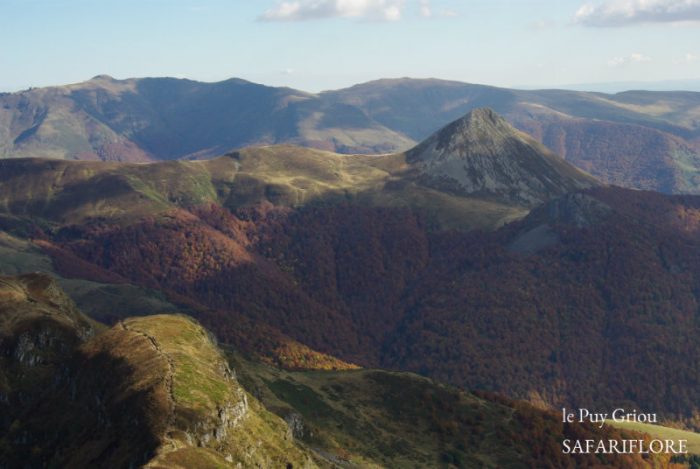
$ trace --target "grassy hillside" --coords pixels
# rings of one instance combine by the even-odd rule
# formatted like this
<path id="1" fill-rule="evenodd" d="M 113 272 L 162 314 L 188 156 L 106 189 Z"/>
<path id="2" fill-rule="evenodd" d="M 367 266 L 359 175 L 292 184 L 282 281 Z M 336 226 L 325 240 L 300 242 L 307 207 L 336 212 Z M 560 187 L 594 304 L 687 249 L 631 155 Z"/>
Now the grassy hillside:
<path id="1" fill-rule="evenodd" d="M 590 464 L 614 467 L 643 467 L 652 461 L 639 458 L 569 457 L 561 454 L 561 441 L 579 432 L 588 433 L 589 437 L 602 437 L 598 430 L 586 427 L 570 428 L 559 423 L 555 415 L 535 409 L 529 405 L 485 395 L 476 395 L 460 391 L 412 374 L 369 370 L 337 372 L 286 372 L 246 359 L 234 352 L 230 352 L 231 363 L 238 370 L 241 383 L 250 390 L 270 409 L 284 418 L 290 425 L 296 437 L 317 454 L 341 467 L 375 467 L 398 468 L 448 467 L 581 467 Z M 612 431 L 604 437 L 619 438 L 622 434 Z M 656 463 L 662 466 L 668 463 L 668 458 L 661 458 Z"/>
<path id="2" fill-rule="evenodd" d="M 656 439 L 677 441 L 682 440 L 687 440 L 687 448 L 689 453 L 693 455 L 700 455 L 700 434 L 694 432 L 686 431 L 661 425 L 641 423 L 637 422 L 611 422 L 611 425 L 617 428 L 646 434 L 650 435 Z"/>
<path id="3" fill-rule="evenodd" d="M 491 228 L 523 215 L 527 209 L 509 202 L 474 196 L 462 196 L 429 188 L 411 179 L 404 155 L 398 154 L 375 157 L 342 155 L 290 146 L 277 146 L 245 150 L 212 160 L 191 162 L 166 162 L 142 165 L 65 162 L 33 159 L 0 161 L 0 217 L 0 223 L 26 235 L 37 228 L 52 229 L 57 226 L 85 223 L 90 220 L 129 223 L 149 217 L 160 218 L 171 212 L 212 203 L 217 203 L 234 210 L 264 204 L 282 208 L 293 208 L 317 203 L 344 202 L 392 207 L 401 207 L 421 213 L 438 227 L 475 228 Z"/>
<path id="4" fill-rule="evenodd" d="M 131 466 L 187 468 L 232 467 L 316 467 L 310 456 L 289 437 L 285 421 L 270 413 L 241 388 L 209 333 L 191 319 L 177 315 L 128 319 L 107 330 L 84 317 L 48 276 L 33 274 L 20 277 L 0 277 L 0 332 L 2 351 L 0 441 L 0 454 L 7 467 L 41 466 L 80 467 L 127 467 Z"/>

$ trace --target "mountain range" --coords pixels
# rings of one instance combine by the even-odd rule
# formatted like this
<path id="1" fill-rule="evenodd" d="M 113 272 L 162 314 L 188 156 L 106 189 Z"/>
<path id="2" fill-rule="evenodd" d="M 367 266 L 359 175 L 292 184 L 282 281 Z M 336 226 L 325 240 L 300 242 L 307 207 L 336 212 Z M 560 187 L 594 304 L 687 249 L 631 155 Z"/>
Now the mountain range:
<path id="1" fill-rule="evenodd" d="M 489 110 L 477 110 L 449 125 L 409 152 L 380 156 L 346 156 L 288 146 L 252 148 L 211 160 L 143 165 L 24 159 L 0 161 L 1 225 L 13 235 L 30 239 L 52 257 L 58 274 L 119 284 L 127 281 L 142 288 L 169 292 L 173 301 L 193 300 L 192 308 L 202 310 L 201 320 L 226 341 L 232 318 L 247 317 L 319 352 L 365 366 L 396 366 L 434 375 L 454 384 L 505 392 L 524 399 L 535 393 L 550 404 L 578 402 L 594 377 L 629 354 L 617 341 L 630 317 L 630 305 L 668 315 L 668 320 L 639 331 L 655 341 L 673 335 L 695 303 L 694 266 L 696 200 L 605 187 L 552 154 Z M 616 354 L 605 354 L 612 362 L 593 360 L 599 371 L 581 369 L 580 375 L 568 377 L 567 359 L 578 360 L 576 331 L 585 326 Z M 693 415 L 693 395 L 665 409 L 679 418 Z M 622 398 L 649 405 L 641 393 L 616 388 Z M 670 368 L 665 359 L 658 373 L 684 373 L 685 360 Z M 501 366 L 470 369 L 489 360 L 498 360 Z M 643 261 L 649 275 L 640 279 L 637 270 Z M 492 316 L 496 304 L 501 304 L 504 317 Z M 554 336 L 544 338 L 532 332 L 541 328 Z M 509 341 L 518 340 L 523 349 L 515 353 Z M 502 362 L 493 346 L 504 345 Z M 566 282 L 570 274 L 586 280 Z M 669 352 L 692 356 L 686 349 Z M 502 377 L 511 366 L 512 380 Z M 685 324 L 679 333 L 693 333 Z"/>
<path id="2" fill-rule="evenodd" d="M 287 143 L 343 153 L 388 153 L 407 150 L 450 122 L 479 107 L 489 107 L 576 166 L 605 182 L 626 187 L 673 193 L 700 193 L 700 92 L 631 91 L 612 94 L 559 90 L 516 90 L 438 80 L 395 79 L 370 82 L 345 89 L 312 94 L 287 88 L 274 88 L 234 79 L 212 84 L 172 78 L 116 79 L 99 75 L 84 83 L 0 94 L 0 157 L 44 157 L 91 160 L 136 161 L 206 158 L 247 146 Z"/>
<path id="3" fill-rule="evenodd" d="M 552 409 L 628 407 L 657 413 L 664 424 L 699 430 L 700 349 L 695 338 L 700 331 L 700 197 L 621 188 L 601 182 L 563 159 L 489 109 L 477 108 L 439 129 L 408 150 L 377 155 L 347 154 L 289 145 L 263 145 L 235 150 L 217 158 L 136 163 L 14 158 L 0 160 L 0 274 L 0 345 L 3 349 L 0 382 L 0 454 L 15 467 L 27 461 L 40 465 L 180 467 L 254 465 L 265 467 L 439 467 L 674 467 L 668 457 L 562 455 L 562 438 L 623 438 L 618 429 L 562 424 Z"/>

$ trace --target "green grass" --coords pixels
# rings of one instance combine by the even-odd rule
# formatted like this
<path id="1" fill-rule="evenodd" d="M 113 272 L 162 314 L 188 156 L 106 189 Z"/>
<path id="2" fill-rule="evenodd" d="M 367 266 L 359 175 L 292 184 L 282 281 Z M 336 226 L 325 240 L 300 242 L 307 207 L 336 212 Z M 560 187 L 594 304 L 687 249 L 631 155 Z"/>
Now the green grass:
<path id="1" fill-rule="evenodd" d="M 687 440 L 687 447 L 690 454 L 700 455 L 700 434 L 659 425 L 633 422 L 610 422 L 611 425 L 617 428 L 648 434 L 654 438 L 658 439 L 679 441 L 677 440 Z"/>
<path id="2" fill-rule="evenodd" d="M 158 315 L 135 319 L 125 321 L 129 328 L 142 332 L 155 339 L 164 354 L 168 356 L 173 367 L 173 394 L 178 406 L 205 415 L 214 411 L 228 400 L 237 401 L 230 387 L 221 373 L 223 363 L 217 348 L 211 342 L 205 330 L 198 324 L 184 316 L 174 315 Z"/>
<path id="3" fill-rule="evenodd" d="M 490 229 L 522 216 L 527 212 L 521 208 L 473 197 L 462 197 L 425 187 L 413 181 L 403 154 L 377 156 L 345 155 L 285 145 L 242 150 L 234 156 L 194 162 L 171 161 L 148 164 L 133 164 L 24 160 L 10 162 L 8 171 L 0 175 L 0 214 L 21 220 L 29 219 L 50 229 L 72 224 L 81 224 L 95 218 L 121 224 L 129 224 L 145 218 L 156 218 L 172 211 L 204 204 L 218 203 L 232 209 L 268 202 L 280 207 L 298 207 L 315 203 L 355 202 L 383 207 L 402 207 L 420 212 L 436 228 L 454 228 L 461 229 L 484 228 Z"/>
<path id="4" fill-rule="evenodd" d="M 416 468 L 429 467 L 445 467 L 445 460 L 478 462 L 482 467 L 507 467 L 518 459 L 518 454 L 502 437 L 500 431 L 509 427 L 512 411 L 508 408 L 438 384 L 413 374 L 370 370 L 293 372 L 283 371 L 243 357 L 232 352 L 229 356 L 242 384 L 256 393 L 266 407 L 283 417 L 295 413 L 302 416 L 306 431 L 301 440 L 320 455 L 340 459 L 360 467 Z"/>
<path id="5" fill-rule="evenodd" d="M 175 426 L 182 431 L 192 431 L 197 428 L 212 428 L 219 425 L 219 411 L 227 406 L 240 404 L 245 394 L 249 409 L 237 426 L 227 427 L 227 436 L 221 441 L 212 441 L 202 448 L 192 448 L 183 440 L 177 443 L 185 447 L 158 457 L 156 462 L 172 467 L 201 468 L 208 467 L 235 467 L 238 461 L 245 467 L 286 467 L 287 462 L 292 462 L 295 467 L 303 467 L 302 462 L 311 461 L 304 451 L 295 445 L 294 441 L 286 438 L 286 424 L 278 417 L 270 413 L 251 396 L 245 393 L 236 381 L 225 375 L 226 361 L 206 331 L 194 320 L 182 315 L 161 315 L 142 318 L 134 318 L 125 321 L 127 328 L 147 335 L 156 342 L 161 352 L 167 357 L 172 375 L 172 395 L 175 406 Z M 220 456 L 230 454 L 234 463 L 229 463 Z"/>

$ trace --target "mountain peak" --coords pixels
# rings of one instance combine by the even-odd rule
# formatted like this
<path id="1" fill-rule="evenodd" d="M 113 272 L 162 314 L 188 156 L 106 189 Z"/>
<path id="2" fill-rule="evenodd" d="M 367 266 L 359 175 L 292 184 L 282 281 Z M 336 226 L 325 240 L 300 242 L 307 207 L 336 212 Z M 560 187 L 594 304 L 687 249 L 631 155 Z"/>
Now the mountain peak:
<path id="1" fill-rule="evenodd" d="M 527 135 L 515 129 L 504 119 L 489 108 L 479 108 L 446 126 L 407 153 L 407 161 L 417 169 L 421 183 L 463 195 L 475 195 L 526 206 L 533 206 L 565 193 L 599 184 L 592 177 L 572 166 Z"/>
<path id="2" fill-rule="evenodd" d="M 115 81 L 117 80 L 113 77 L 107 74 L 100 74 L 91 78 L 90 81 Z"/>
<path id="3" fill-rule="evenodd" d="M 500 122 L 505 122 L 503 118 L 490 108 L 475 108 L 460 120 L 466 120 L 470 122 L 487 122 L 493 124 Z"/>
<path id="4" fill-rule="evenodd" d="M 505 141 L 510 139 L 521 140 L 522 134 L 514 128 L 504 119 L 490 108 L 476 108 L 463 117 L 458 119 L 444 127 L 408 153 L 413 159 L 419 154 L 426 155 L 418 150 L 430 143 L 436 143 L 436 149 L 457 151 L 465 157 L 478 153 L 491 154 L 495 155 L 503 152 Z"/>

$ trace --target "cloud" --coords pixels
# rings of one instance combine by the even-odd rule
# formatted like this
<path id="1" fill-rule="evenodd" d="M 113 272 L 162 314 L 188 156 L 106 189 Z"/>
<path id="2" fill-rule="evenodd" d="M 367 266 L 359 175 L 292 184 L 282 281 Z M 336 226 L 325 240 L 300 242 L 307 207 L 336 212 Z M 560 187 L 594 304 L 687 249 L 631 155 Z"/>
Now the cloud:
<path id="1" fill-rule="evenodd" d="M 427 18 L 431 18 L 433 15 L 430 0 L 420 0 L 420 13 L 422 17 Z"/>
<path id="2" fill-rule="evenodd" d="M 385 21 L 396 21 L 401 19 L 404 6 L 404 0 L 299 0 L 295 1 L 282 1 L 262 14 L 258 19 L 262 21 L 302 21 L 341 17 L 342 18 L 350 18 Z"/>
<path id="3" fill-rule="evenodd" d="M 588 2 L 581 6 L 575 14 L 575 22 L 586 26 L 603 27 L 609 27 L 622 26 L 640 23 L 666 23 L 700 21 L 700 0 L 608 0 L 601 2 Z"/>
<path id="4" fill-rule="evenodd" d="M 638 63 L 649 62 L 653 59 L 640 53 L 634 53 L 626 57 L 615 57 L 608 60 L 608 66 L 613 67 L 617 67 L 632 64 Z"/>
<path id="5" fill-rule="evenodd" d="M 673 60 L 674 65 L 685 65 L 694 63 L 700 60 L 700 56 L 687 52 L 682 58 Z"/>

